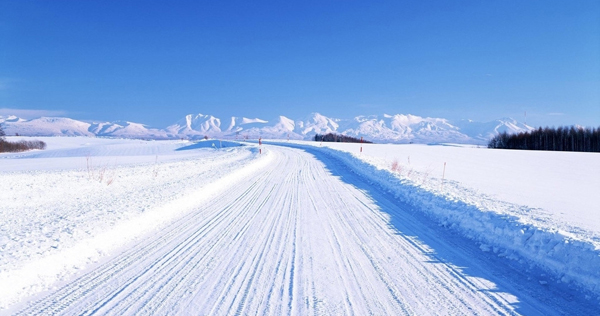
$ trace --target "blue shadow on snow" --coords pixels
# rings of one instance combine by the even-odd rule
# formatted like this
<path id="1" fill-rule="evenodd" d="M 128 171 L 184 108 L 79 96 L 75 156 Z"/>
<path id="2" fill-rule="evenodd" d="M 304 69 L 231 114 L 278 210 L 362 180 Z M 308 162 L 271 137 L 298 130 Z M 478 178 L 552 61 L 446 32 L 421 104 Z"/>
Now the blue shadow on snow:
<path id="1" fill-rule="evenodd" d="M 491 282 L 496 286 L 479 289 L 479 291 L 500 292 L 516 297 L 516 302 L 512 304 L 516 312 L 523 315 L 600 315 L 600 306 L 585 299 L 583 294 L 563 284 L 549 283 L 545 286 L 538 283 L 541 274 L 546 273 L 540 269 L 519 262 L 499 257 L 494 252 L 483 252 L 476 241 L 467 238 L 452 230 L 439 225 L 434 219 L 427 216 L 425 211 L 418 206 L 409 204 L 396 197 L 386 189 L 370 182 L 355 172 L 352 167 L 336 156 L 347 155 L 349 159 L 353 159 L 349 153 L 338 152 L 334 155 L 327 153 L 328 149 L 304 145 L 285 143 L 269 143 L 269 144 L 295 148 L 303 150 L 322 162 L 332 175 L 362 191 L 378 206 L 380 211 L 389 214 L 391 227 L 400 236 L 417 248 L 430 258 L 427 262 L 433 264 L 443 264 L 462 276 L 479 278 Z M 453 201 L 453 208 L 462 209 L 474 207 L 459 201 Z M 441 198 L 419 188 L 410 186 L 410 190 L 419 190 L 418 194 L 429 194 L 432 200 Z M 373 167 L 364 173 L 387 172 Z"/>
<path id="2" fill-rule="evenodd" d="M 195 149 L 208 148 L 213 148 L 218 149 L 244 146 L 244 145 L 236 142 L 217 140 L 203 140 L 194 143 L 190 145 L 176 149 L 176 151 L 191 150 Z"/>

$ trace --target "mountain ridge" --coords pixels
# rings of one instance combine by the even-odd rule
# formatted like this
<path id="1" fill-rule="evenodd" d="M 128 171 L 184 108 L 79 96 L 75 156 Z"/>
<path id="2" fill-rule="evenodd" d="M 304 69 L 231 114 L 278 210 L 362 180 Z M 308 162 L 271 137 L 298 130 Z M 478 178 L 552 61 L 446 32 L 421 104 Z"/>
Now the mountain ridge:
<path id="1" fill-rule="evenodd" d="M 26 120 L 13 115 L 4 117 L 0 115 L 0 121 L 7 135 L 36 136 L 75 136 L 156 139 L 200 139 L 205 137 L 231 139 L 256 138 L 310 140 L 317 134 L 337 133 L 355 137 L 361 137 L 379 143 L 451 143 L 484 144 L 495 135 L 502 132 L 515 133 L 534 129 L 511 118 L 503 118 L 487 122 L 477 122 L 470 120 L 451 121 L 443 118 L 435 118 L 406 114 L 361 115 L 350 119 L 344 119 L 328 117 L 317 112 L 313 112 L 302 118 L 294 120 L 285 116 L 279 116 L 271 121 L 255 118 L 232 116 L 225 119 L 202 113 L 188 114 L 173 124 L 161 129 L 138 123 L 126 121 L 105 122 L 101 121 L 81 121 L 65 117 L 42 117 Z"/>

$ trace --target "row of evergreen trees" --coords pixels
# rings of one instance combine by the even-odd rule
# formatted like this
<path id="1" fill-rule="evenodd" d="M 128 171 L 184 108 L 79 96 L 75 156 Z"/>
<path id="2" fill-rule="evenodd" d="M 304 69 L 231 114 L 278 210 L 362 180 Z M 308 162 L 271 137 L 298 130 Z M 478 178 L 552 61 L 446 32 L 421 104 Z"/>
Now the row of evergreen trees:
<path id="1" fill-rule="evenodd" d="M 338 135 L 333 133 L 329 133 L 324 135 L 318 134 L 317 133 L 314 137 L 314 141 L 336 142 L 340 142 L 361 143 L 372 143 L 372 142 L 364 140 L 359 139 L 354 137 L 343 135 Z"/>
<path id="2" fill-rule="evenodd" d="M 515 149 L 536 150 L 559 151 L 600 152 L 600 128 L 586 128 L 571 126 L 572 127 L 545 128 L 541 128 L 527 132 L 523 132 L 516 134 L 507 134 L 506 132 L 499 134 L 492 138 L 488 144 L 488 148 Z"/>

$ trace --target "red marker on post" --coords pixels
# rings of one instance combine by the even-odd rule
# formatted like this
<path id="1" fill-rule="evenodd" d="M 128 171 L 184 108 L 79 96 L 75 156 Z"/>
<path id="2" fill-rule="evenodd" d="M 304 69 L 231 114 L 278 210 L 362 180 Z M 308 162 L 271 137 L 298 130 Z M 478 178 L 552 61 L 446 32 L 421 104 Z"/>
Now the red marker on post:
<path id="1" fill-rule="evenodd" d="M 262 154 L 262 151 L 260 147 L 262 144 L 262 137 L 259 137 L 259 154 Z"/>
<path id="2" fill-rule="evenodd" d="M 362 149 L 363 137 L 361 137 L 361 144 L 360 149 L 360 153 L 362 153 Z"/>

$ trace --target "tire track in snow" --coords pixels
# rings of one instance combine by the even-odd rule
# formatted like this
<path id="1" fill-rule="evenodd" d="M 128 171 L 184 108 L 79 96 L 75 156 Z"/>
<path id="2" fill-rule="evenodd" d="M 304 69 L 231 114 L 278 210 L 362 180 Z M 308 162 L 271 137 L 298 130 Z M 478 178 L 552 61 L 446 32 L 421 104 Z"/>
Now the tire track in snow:
<path id="1" fill-rule="evenodd" d="M 332 158 L 315 156 L 301 150 L 269 146 L 273 161 L 266 171 L 249 174 L 203 206 L 145 240 L 40 300 L 34 301 L 18 314 L 97 314 L 142 315 L 182 314 L 241 315 L 321 315 L 344 314 L 350 315 L 497 314 L 516 314 L 516 306 L 504 298 L 503 293 L 488 290 L 487 284 L 471 277 L 438 257 L 419 237 L 422 233 L 429 238 L 437 238 L 438 234 L 390 197 L 364 189 L 364 181 Z M 461 248 L 440 240 L 436 247 L 443 247 L 459 256 L 470 256 Z M 389 213 L 403 219 L 399 228 L 391 224 Z"/>
<path id="2" fill-rule="evenodd" d="M 460 293 L 451 285 L 461 278 L 447 277 L 442 271 L 435 274 L 436 279 L 420 271 L 427 271 L 432 269 L 424 269 L 422 264 L 415 264 L 423 261 L 423 256 L 419 259 L 410 248 L 418 248 L 422 254 L 429 252 L 414 243 L 408 243 L 403 239 L 381 237 L 391 237 L 387 235 L 374 235 L 369 233 L 375 231 L 386 231 L 386 227 L 381 225 L 385 221 L 377 220 L 377 216 L 364 218 L 361 213 L 361 209 L 357 210 L 344 200 L 340 198 L 339 203 L 343 205 L 340 209 L 349 210 L 343 216 L 354 218 L 353 225 L 338 228 L 343 231 L 352 233 L 364 255 L 377 273 L 379 278 L 387 287 L 389 292 L 398 303 L 404 306 L 409 305 L 401 299 L 407 297 L 407 293 L 419 293 L 420 283 L 415 284 L 411 281 L 425 278 L 435 280 L 436 286 L 432 287 L 426 291 L 420 291 L 436 297 L 437 305 L 443 306 L 446 311 L 461 310 L 460 305 L 466 306 L 469 300 L 468 296 L 464 298 L 454 293 Z M 385 269 L 375 260 L 377 252 L 391 255 L 401 253 L 410 260 L 403 260 L 408 266 L 404 270 L 417 275 L 399 276 L 392 276 L 387 272 L 394 272 L 393 270 Z M 373 215 L 378 215 L 377 207 L 372 202 L 359 200 L 359 205 L 373 211 Z M 398 279 L 406 280 L 401 284 L 409 289 L 403 293 L 397 289 Z M 415 306 L 431 300 L 413 299 L 410 305 Z M 495 308 L 491 303 L 488 313 L 502 313 L 502 309 Z M 368 241 L 374 238 L 380 239 L 374 245 Z M 412 309 L 403 309 L 401 313 L 410 313 Z M 432 306 L 424 305 L 427 310 L 431 310 Z M 476 292 L 476 287 L 470 286 L 473 292 Z M 356 196 L 357 199 L 364 199 L 364 196 Z M 347 221 L 337 221 L 341 223 L 350 223 Z M 432 266 L 435 272 L 438 266 Z M 396 261 L 403 261 L 399 256 Z M 468 285 L 462 281 L 460 285 Z M 408 220 L 411 218 L 404 217 Z M 369 247 L 365 246 L 371 244 Z"/>

